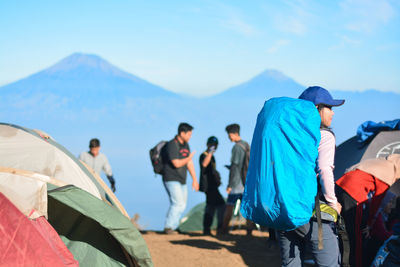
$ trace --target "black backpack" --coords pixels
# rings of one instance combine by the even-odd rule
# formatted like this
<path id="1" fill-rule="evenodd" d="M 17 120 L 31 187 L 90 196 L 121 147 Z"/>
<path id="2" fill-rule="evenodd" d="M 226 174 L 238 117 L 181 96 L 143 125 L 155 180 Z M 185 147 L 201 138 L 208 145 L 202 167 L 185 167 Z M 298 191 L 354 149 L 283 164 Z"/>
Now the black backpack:
<path id="1" fill-rule="evenodd" d="M 158 144 L 149 151 L 151 161 L 155 174 L 161 174 L 163 173 L 164 165 L 162 157 L 162 150 L 165 146 L 167 143 L 167 141 L 160 141 Z"/>
<path id="2" fill-rule="evenodd" d="M 250 155 L 250 145 L 246 142 L 243 143 L 245 144 L 240 143 L 236 143 L 245 151 L 245 156 L 243 164 L 241 171 L 242 182 L 244 186 L 245 185 L 247 173 L 249 165 Z"/>

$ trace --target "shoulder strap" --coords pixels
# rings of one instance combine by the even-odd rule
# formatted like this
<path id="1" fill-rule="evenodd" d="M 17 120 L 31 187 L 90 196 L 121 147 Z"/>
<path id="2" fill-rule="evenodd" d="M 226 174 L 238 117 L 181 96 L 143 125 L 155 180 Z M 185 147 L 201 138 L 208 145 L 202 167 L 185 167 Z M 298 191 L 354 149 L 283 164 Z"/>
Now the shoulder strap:
<path id="1" fill-rule="evenodd" d="M 243 145 L 244 144 L 237 142 L 239 143 L 235 143 L 237 144 L 246 152 L 249 150 L 249 146 L 246 142 L 247 146 Z"/>
<path id="2" fill-rule="evenodd" d="M 322 125 L 321 130 L 327 131 L 331 133 L 332 133 L 333 136 L 335 136 L 335 135 L 331 128 L 323 126 Z"/>

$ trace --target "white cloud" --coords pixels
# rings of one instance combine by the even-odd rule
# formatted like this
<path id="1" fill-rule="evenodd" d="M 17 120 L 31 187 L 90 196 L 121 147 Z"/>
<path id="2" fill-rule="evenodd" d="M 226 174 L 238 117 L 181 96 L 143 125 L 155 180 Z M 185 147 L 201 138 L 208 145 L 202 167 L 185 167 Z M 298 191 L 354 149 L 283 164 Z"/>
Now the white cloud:
<path id="1" fill-rule="evenodd" d="M 282 47 L 286 46 L 291 43 L 290 42 L 289 40 L 288 40 L 283 39 L 279 40 L 272 45 L 272 46 L 267 49 L 267 53 L 272 54 L 273 54 L 279 51 Z"/>
<path id="2" fill-rule="evenodd" d="M 362 45 L 363 42 L 362 41 L 358 39 L 352 38 L 346 35 L 343 35 L 339 36 L 339 42 L 335 45 L 332 46 L 328 49 L 333 50 L 337 50 L 339 49 L 348 48 L 349 46 L 354 47 Z"/>
<path id="3" fill-rule="evenodd" d="M 255 27 L 248 23 L 238 16 L 233 14 L 228 18 L 220 21 L 221 25 L 226 28 L 234 31 L 245 36 L 253 36 L 257 34 L 258 32 Z"/>
<path id="4" fill-rule="evenodd" d="M 226 29 L 232 30 L 233 31 L 244 36 L 249 37 L 254 36 L 260 33 L 260 32 L 255 26 L 248 22 L 248 18 L 242 13 L 242 11 L 233 6 L 228 5 L 219 3 L 215 3 L 210 6 L 215 13 L 216 9 L 218 11 L 217 20 L 220 26 Z"/>
<path id="5" fill-rule="evenodd" d="M 351 31 L 368 33 L 373 31 L 380 26 L 387 23 L 394 17 L 396 13 L 395 9 L 392 5 L 389 0 L 344 0 L 340 5 L 345 16 L 349 17 L 349 21 L 346 25 L 346 28 Z"/>
<path id="6" fill-rule="evenodd" d="M 235 7 L 235 6 L 213 1 L 210 1 L 209 5 L 201 7 L 192 7 L 180 9 L 183 13 L 192 13 L 193 15 L 205 17 L 209 20 L 212 20 L 218 26 L 229 30 L 244 36 L 249 37 L 254 36 L 260 33 L 260 32 L 255 26 L 248 22 L 249 18 L 244 15 L 243 11 Z"/>
<path id="7" fill-rule="evenodd" d="M 280 7 L 280 10 L 270 10 L 267 6 L 267 12 L 272 15 L 275 27 L 279 30 L 283 32 L 290 33 L 296 35 L 303 35 L 307 33 L 309 29 L 309 25 L 315 17 L 309 12 L 312 8 L 308 2 L 303 0 L 297 0 L 295 1 L 283 1 L 284 8 Z"/>

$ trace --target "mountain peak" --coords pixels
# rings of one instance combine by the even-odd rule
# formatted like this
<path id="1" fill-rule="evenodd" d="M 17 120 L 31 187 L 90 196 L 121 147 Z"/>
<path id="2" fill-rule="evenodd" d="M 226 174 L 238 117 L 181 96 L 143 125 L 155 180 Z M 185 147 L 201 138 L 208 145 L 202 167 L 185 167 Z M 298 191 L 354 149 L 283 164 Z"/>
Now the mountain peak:
<path id="1" fill-rule="evenodd" d="M 49 74 L 59 72 L 65 72 L 79 68 L 96 69 L 101 71 L 105 73 L 109 73 L 115 75 L 124 76 L 128 74 L 126 73 L 109 63 L 109 62 L 98 56 L 93 54 L 78 53 L 74 53 L 68 56 L 49 68 L 44 71 Z"/>
<path id="2" fill-rule="evenodd" d="M 262 99 L 273 97 L 286 96 L 293 97 L 297 97 L 298 95 L 304 87 L 296 82 L 292 79 L 285 75 L 281 72 L 277 70 L 271 69 L 267 69 L 262 72 L 251 79 L 243 83 L 236 86 L 232 87 L 221 93 L 215 96 L 218 97 L 226 97 L 243 98 L 244 96 L 249 97 L 254 97 Z"/>
<path id="3" fill-rule="evenodd" d="M 36 95 L 37 94 L 49 94 L 70 99 L 78 103 L 79 99 L 92 99 L 92 103 L 103 103 L 112 99 L 118 102 L 127 97 L 154 97 L 167 96 L 176 97 L 178 95 L 127 72 L 123 71 L 97 55 L 80 53 L 75 53 L 62 59 L 55 64 L 44 70 L 29 76 L 21 80 L 5 86 L 13 94 L 21 95 L 26 94 Z"/>
<path id="4" fill-rule="evenodd" d="M 274 69 L 267 69 L 258 75 L 258 76 L 262 76 L 270 78 L 277 81 L 282 81 L 289 80 L 290 78 L 279 71 Z"/>

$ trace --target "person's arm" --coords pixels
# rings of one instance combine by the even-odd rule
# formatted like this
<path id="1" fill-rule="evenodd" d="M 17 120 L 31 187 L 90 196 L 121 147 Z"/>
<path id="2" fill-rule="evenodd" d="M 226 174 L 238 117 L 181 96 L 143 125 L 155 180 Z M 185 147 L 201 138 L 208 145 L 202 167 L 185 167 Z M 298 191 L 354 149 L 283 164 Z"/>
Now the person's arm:
<path id="1" fill-rule="evenodd" d="M 235 145 L 232 150 L 231 164 L 230 166 L 229 179 L 227 189 L 227 193 L 229 194 L 233 187 L 237 185 L 239 183 L 241 183 L 241 164 L 243 164 L 244 155 L 244 151 L 237 145 Z"/>
<path id="2" fill-rule="evenodd" d="M 109 162 L 106 156 L 103 153 L 104 160 L 103 158 L 104 162 L 102 168 L 102 169 L 106 175 L 110 183 L 110 186 L 113 192 L 117 191 L 116 190 L 115 183 L 116 183 L 112 173 L 112 170 Z"/>
<path id="3" fill-rule="evenodd" d="M 334 166 L 335 144 L 335 137 L 331 132 L 323 130 L 321 133 L 321 140 L 318 149 L 318 171 L 320 179 L 321 189 L 326 201 L 329 206 L 333 208 L 339 213 L 341 212 L 341 206 L 338 202 L 335 193 L 335 184 L 333 172 Z"/>
<path id="4" fill-rule="evenodd" d="M 187 164 L 187 167 L 190 174 L 192 178 L 192 189 L 196 191 L 200 190 L 199 189 L 199 186 L 196 175 L 193 161 L 191 158 L 190 160 Z"/>
<path id="5" fill-rule="evenodd" d="M 211 157 L 212 159 L 213 152 L 209 152 L 204 154 L 206 155 L 204 158 L 204 159 L 201 164 L 203 168 L 206 168 L 209 164 L 211 161 Z"/>
<path id="6" fill-rule="evenodd" d="M 173 159 L 171 160 L 172 164 L 175 168 L 180 168 L 186 165 L 191 161 L 192 161 L 193 155 L 194 157 L 195 152 L 191 152 L 189 156 L 185 158 L 181 159 Z M 192 163 L 193 165 L 193 162 Z"/>
<path id="7" fill-rule="evenodd" d="M 109 162 L 106 156 L 103 153 L 103 164 L 102 169 L 108 178 L 108 176 L 113 176 L 112 170 Z"/>

